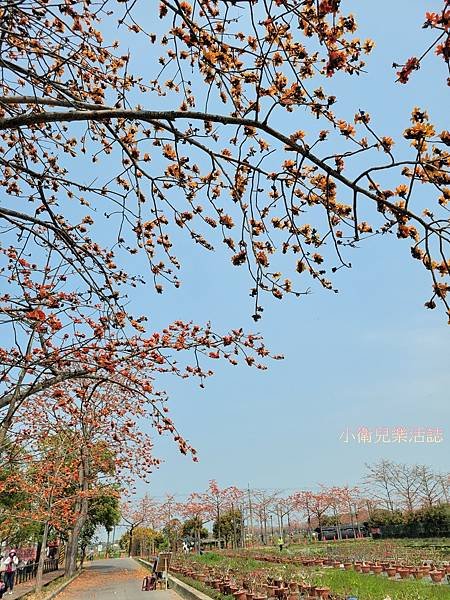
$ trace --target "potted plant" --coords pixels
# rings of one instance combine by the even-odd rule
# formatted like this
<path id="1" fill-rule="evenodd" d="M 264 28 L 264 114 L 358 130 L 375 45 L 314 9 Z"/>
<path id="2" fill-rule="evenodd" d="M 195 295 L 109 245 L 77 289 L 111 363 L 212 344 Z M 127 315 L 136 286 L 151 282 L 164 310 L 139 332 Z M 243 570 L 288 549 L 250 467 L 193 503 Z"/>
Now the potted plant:
<path id="1" fill-rule="evenodd" d="M 305 582 L 304 582 L 300 584 L 300 589 L 301 593 L 307 596 L 310 596 L 311 594 L 311 585 Z"/>
<path id="2" fill-rule="evenodd" d="M 401 567 L 397 569 L 398 574 L 400 575 L 401 579 L 405 579 L 409 577 L 410 575 L 410 569 L 406 567 Z"/>
<path id="3" fill-rule="evenodd" d="M 415 579 L 418 580 L 422 579 L 424 575 L 423 571 L 419 568 L 415 568 L 412 570 L 412 574 Z"/>
<path id="4" fill-rule="evenodd" d="M 381 574 L 382 570 L 383 572 L 383 566 L 381 565 L 375 564 L 373 565 L 372 566 L 372 572 L 375 574 Z"/>
<path id="5" fill-rule="evenodd" d="M 395 577 L 397 573 L 397 569 L 396 567 L 391 565 L 391 566 L 386 567 L 386 572 L 389 578 L 390 577 Z"/>
<path id="6" fill-rule="evenodd" d="M 316 587 L 316 590 L 315 590 L 317 598 L 328 599 L 329 597 L 331 589 L 327 587 Z"/>
<path id="7" fill-rule="evenodd" d="M 429 574 L 431 578 L 434 583 L 440 583 L 444 576 L 444 572 L 441 570 L 437 570 L 437 569 L 429 572 Z"/>

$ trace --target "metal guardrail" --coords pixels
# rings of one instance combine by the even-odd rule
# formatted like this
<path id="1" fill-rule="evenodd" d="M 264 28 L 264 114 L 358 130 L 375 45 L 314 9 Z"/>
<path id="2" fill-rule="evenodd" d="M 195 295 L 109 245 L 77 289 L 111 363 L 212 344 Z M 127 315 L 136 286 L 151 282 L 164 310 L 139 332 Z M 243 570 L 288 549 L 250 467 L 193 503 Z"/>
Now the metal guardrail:
<path id="1" fill-rule="evenodd" d="M 17 568 L 15 578 L 15 583 L 18 584 L 32 580 L 36 577 L 38 567 L 38 563 L 34 563 L 22 566 Z M 58 570 L 58 559 L 46 559 L 44 562 L 44 574 L 50 572 Z"/>

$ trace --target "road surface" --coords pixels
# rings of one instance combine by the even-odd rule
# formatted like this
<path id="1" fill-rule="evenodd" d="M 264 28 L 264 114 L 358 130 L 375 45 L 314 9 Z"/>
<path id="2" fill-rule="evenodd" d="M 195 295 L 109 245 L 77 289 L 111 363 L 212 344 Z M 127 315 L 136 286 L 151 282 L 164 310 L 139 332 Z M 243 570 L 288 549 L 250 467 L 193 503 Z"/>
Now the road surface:
<path id="1" fill-rule="evenodd" d="M 182 600 L 173 590 L 161 590 L 150 592 L 141 592 L 142 580 L 150 572 L 128 557 L 120 559 L 108 559 L 95 561 L 88 563 L 87 567 L 77 579 L 71 584 L 58 596 L 56 600 Z"/>

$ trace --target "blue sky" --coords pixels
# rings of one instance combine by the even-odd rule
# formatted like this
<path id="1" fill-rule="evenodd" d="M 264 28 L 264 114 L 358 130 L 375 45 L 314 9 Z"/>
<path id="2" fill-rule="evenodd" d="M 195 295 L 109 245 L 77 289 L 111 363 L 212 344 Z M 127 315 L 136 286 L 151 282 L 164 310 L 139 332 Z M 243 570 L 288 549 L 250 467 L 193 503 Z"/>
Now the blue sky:
<path id="1" fill-rule="evenodd" d="M 148 286 L 130 293 L 130 311 L 149 316 L 149 326 L 158 329 L 178 318 L 203 323 L 211 321 L 216 332 L 238 327 L 261 333 L 272 353 L 284 353 L 285 360 L 272 362 L 265 372 L 243 366 L 234 367 L 214 361 L 215 374 L 202 390 L 194 382 L 166 379 L 160 383 L 170 394 L 171 415 L 179 429 L 199 453 L 198 464 L 179 454 L 170 438 L 155 438 L 155 453 L 166 461 L 153 476 L 150 487 L 138 484 L 138 492 L 161 496 L 168 492 L 183 495 L 206 488 L 209 479 L 217 479 L 220 485 L 288 490 L 326 485 L 355 484 L 363 478 L 364 464 L 385 457 L 396 461 L 429 464 L 439 471 L 449 471 L 450 438 L 448 325 L 442 310 L 428 311 L 422 306 L 429 296 L 430 282 L 426 271 L 410 255 L 410 244 L 393 236 L 370 238 L 346 255 L 354 267 L 340 270 L 332 279 L 339 289 L 338 295 L 312 286 L 312 293 L 299 299 L 287 297 L 281 302 L 268 296 L 263 299 L 264 317 L 255 327 L 247 272 L 231 266 L 230 257 L 219 242 L 213 255 L 175 233 L 179 255 L 183 264 L 181 289 L 168 288 L 160 297 Z M 415 105 L 427 109 L 438 130 L 449 129 L 447 110 L 449 99 L 444 62 L 430 55 L 406 87 L 396 83 L 392 62 L 402 62 L 412 55 L 419 54 L 431 40 L 429 31 L 421 30 L 425 10 L 438 10 L 441 4 L 438 0 L 419 2 L 404 0 L 378 2 L 342 0 L 343 11 L 356 13 L 360 38 L 372 37 L 377 46 L 368 59 L 367 74 L 355 78 L 341 75 L 316 83 L 338 97 L 336 112 L 350 122 L 359 108 L 370 112 L 375 130 L 398 140 L 409 121 L 409 113 Z M 360 427 L 442 428 L 443 443 L 346 443 L 340 438 L 347 429 L 354 433 Z M 155 76 L 154 61 L 160 50 L 134 37 L 125 36 L 137 70 L 147 81 Z M 140 12 L 145 30 L 161 30 L 161 24 L 154 12 L 147 13 L 147 3 L 143 3 Z M 304 128 L 301 113 L 275 123 L 284 131 Z M 147 264 L 138 256 L 125 265 L 129 272 L 147 274 Z M 152 107 L 167 106 L 178 109 L 178 101 L 171 105 L 170 97 L 158 100 L 150 96 Z M 83 161 L 75 168 L 87 178 L 97 175 L 91 165 L 87 168 Z M 419 202 L 426 206 L 428 199 L 418 187 Z M 98 235 L 107 238 L 112 229 L 107 227 Z M 106 169 L 101 162 L 95 169 Z"/>
<path id="2" fill-rule="evenodd" d="M 300 300 L 288 298 L 281 302 L 265 297 L 264 318 L 257 325 L 271 351 L 285 353 L 285 360 L 271 364 L 268 372 L 216 364 L 215 375 L 202 390 L 193 384 L 168 380 L 164 385 L 171 395 L 172 416 L 185 436 L 199 450 L 199 464 L 179 455 L 169 439 L 156 439 L 156 453 L 166 459 L 149 488 L 137 487 L 157 496 L 169 491 L 182 495 L 206 487 L 208 479 L 216 478 L 220 484 L 285 489 L 313 487 L 318 483 L 331 484 L 357 483 L 364 473 L 364 464 L 384 457 L 401 462 L 430 464 L 438 470 L 448 470 L 450 449 L 448 329 L 442 312 L 425 310 L 423 304 L 429 294 L 429 283 L 426 272 L 410 258 L 409 245 L 392 236 L 367 240 L 349 255 L 353 269 L 339 272 L 336 279 L 339 295 L 318 290 Z M 358 78 L 336 77 L 326 82 L 326 88 L 339 98 L 338 112 L 350 120 L 360 107 L 372 113 L 372 121 L 383 134 L 398 138 L 408 123 L 410 110 L 417 105 L 428 109 L 438 127 L 449 128 L 444 109 L 448 102 L 444 64 L 431 55 L 407 87 L 396 84 L 392 65 L 420 52 L 431 38 L 420 29 L 425 10 L 438 9 L 440 2 L 393 2 L 341 2 L 345 12 L 355 11 L 360 25 L 359 36 L 373 38 L 378 45 L 368 61 L 368 74 Z M 210 319 L 217 331 L 239 326 L 255 331 L 246 275 L 230 265 L 228 256 L 220 249 L 212 256 L 185 242 L 183 284 L 179 291 L 169 290 L 162 296 L 142 295 L 136 300 L 137 312 L 149 312 L 156 327 L 178 318 L 204 322 Z M 354 441 L 347 444 L 338 438 L 348 428 L 353 432 L 360 427 L 438 427 L 443 429 L 443 443 L 363 444 Z"/>

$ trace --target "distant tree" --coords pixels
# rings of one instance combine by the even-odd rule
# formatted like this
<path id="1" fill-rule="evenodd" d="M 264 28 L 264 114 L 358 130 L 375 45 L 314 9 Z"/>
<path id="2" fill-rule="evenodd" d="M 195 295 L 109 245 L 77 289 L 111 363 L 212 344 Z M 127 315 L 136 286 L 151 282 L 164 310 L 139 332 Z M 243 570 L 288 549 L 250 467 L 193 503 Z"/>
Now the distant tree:
<path id="1" fill-rule="evenodd" d="M 443 504 L 435 506 L 428 506 L 411 513 L 407 516 L 406 523 L 407 525 L 411 524 L 413 527 L 420 526 L 424 535 L 431 537 L 448 537 L 450 533 L 450 504 Z"/>
<path id="2" fill-rule="evenodd" d="M 395 526 L 404 524 L 404 516 L 401 510 L 396 510 L 392 511 L 387 509 L 375 509 L 371 514 L 368 524 L 371 527 Z"/>
<path id="3" fill-rule="evenodd" d="M 158 511 L 158 505 L 147 493 L 145 496 L 134 503 L 130 502 L 123 503 L 121 509 L 122 519 L 128 528 L 128 546 L 127 550 L 128 556 L 132 556 L 133 546 L 133 541 L 134 531 L 139 527 L 144 527 L 153 521 L 155 513 Z"/>
<path id="4" fill-rule="evenodd" d="M 150 527 L 136 526 L 130 534 L 130 530 L 124 533 L 119 540 L 120 547 L 124 550 L 131 556 L 138 556 L 150 558 L 156 551 L 167 548 L 168 544 L 167 538 L 160 532 L 156 531 Z"/>
<path id="5" fill-rule="evenodd" d="M 400 502 L 401 507 L 406 509 L 408 511 L 413 511 L 419 507 L 420 499 L 420 490 L 423 489 L 423 477 L 421 477 L 416 465 L 397 464 L 393 464 L 391 468 L 392 470 L 392 477 L 391 484 Z"/>
<path id="6" fill-rule="evenodd" d="M 337 515 L 333 514 L 331 515 L 323 515 L 321 519 L 321 523 L 323 527 L 336 526 L 340 524 L 340 517 Z"/>
<path id="7" fill-rule="evenodd" d="M 436 475 L 437 480 L 439 483 L 441 491 L 441 497 L 443 502 L 449 504 L 450 502 L 450 473 L 445 474 L 440 474 Z"/>
<path id="8" fill-rule="evenodd" d="M 214 537 L 225 540 L 226 547 L 232 540 L 234 548 L 240 545 L 242 536 L 242 512 L 237 509 L 232 510 L 228 510 L 220 514 L 219 520 L 214 521 L 213 526 L 213 533 Z"/>
<path id="9" fill-rule="evenodd" d="M 416 469 L 419 487 L 418 488 L 419 503 L 429 507 L 434 506 L 442 500 L 445 502 L 446 500 L 443 493 L 440 476 L 433 471 L 430 467 L 423 465 L 417 465 Z"/>
<path id="10" fill-rule="evenodd" d="M 163 534 L 167 538 L 170 548 L 174 550 L 178 549 L 178 543 L 182 536 L 182 531 L 183 525 L 180 519 L 176 518 L 172 518 L 171 520 L 166 523 L 162 530 Z"/>
<path id="11" fill-rule="evenodd" d="M 394 472 L 394 463 L 385 459 L 381 459 L 379 462 L 372 465 L 366 464 L 366 471 L 365 483 L 374 499 L 384 504 L 389 511 L 394 511 L 395 496 L 395 492 L 393 484 Z"/>
<path id="12" fill-rule="evenodd" d="M 263 544 L 267 544 L 268 538 L 268 525 L 270 517 L 273 512 L 275 503 L 277 498 L 277 494 L 273 492 L 268 492 L 264 490 L 253 490 L 253 497 L 252 501 L 255 514 L 259 522 L 261 540 Z M 292 506 L 295 509 L 294 503 Z"/>
<path id="13" fill-rule="evenodd" d="M 445 537 L 449 535 L 450 531 L 450 504 L 441 504 L 434 506 L 428 506 L 412 511 L 402 511 L 398 510 L 392 511 L 384 509 L 380 509 L 374 510 L 367 524 L 370 527 L 381 527 L 383 535 L 387 537 Z"/>
<path id="14" fill-rule="evenodd" d="M 211 499 L 200 492 L 192 492 L 185 502 L 180 502 L 177 506 L 178 514 L 185 520 L 183 524 L 183 535 L 188 535 L 194 538 L 197 549 L 200 550 L 200 543 L 201 539 L 208 536 L 208 531 L 203 527 L 206 523 L 211 522 L 214 518 L 214 513 L 215 509 L 214 504 L 211 503 Z"/>
<path id="15" fill-rule="evenodd" d="M 397 508 L 411 512 L 423 506 L 430 507 L 443 502 L 448 502 L 449 477 L 441 474 L 435 473 L 432 468 L 424 465 L 407 465 L 384 459 L 372 465 L 366 465 L 367 471 L 365 483 L 373 499 L 385 506 L 392 511 Z"/>
<path id="16" fill-rule="evenodd" d="M 323 486 L 321 492 L 303 491 L 297 492 L 292 495 L 292 500 L 293 504 L 298 511 L 306 513 L 308 525 L 308 530 L 311 531 L 311 523 L 313 518 L 317 521 L 318 527 L 322 526 L 324 517 L 331 506 L 331 498 Z"/>
<path id="17" fill-rule="evenodd" d="M 121 516 L 119 499 L 117 489 L 111 488 L 108 490 L 106 487 L 103 494 L 97 496 L 90 502 L 87 521 L 84 524 L 81 532 L 79 545 L 81 550 L 81 566 L 84 561 L 87 547 L 91 542 L 99 526 L 104 527 L 108 533 L 108 537 L 114 526 L 118 525 Z"/>
<path id="18" fill-rule="evenodd" d="M 182 525 L 182 536 L 188 536 L 195 539 L 206 539 L 209 535 L 208 530 L 204 527 L 200 517 L 195 516 L 185 521 Z"/>
<path id="19" fill-rule="evenodd" d="M 216 480 L 213 479 L 209 481 L 208 487 L 206 491 L 198 495 L 198 499 L 204 504 L 211 520 L 215 519 L 215 522 L 218 523 L 218 530 L 217 537 L 221 538 L 220 527 L 221 521 L 220 517 L 223 510 L 231 510 L 243 496 L 243 492 L 234 486 L 224 488 L 220 488 Z"/>

